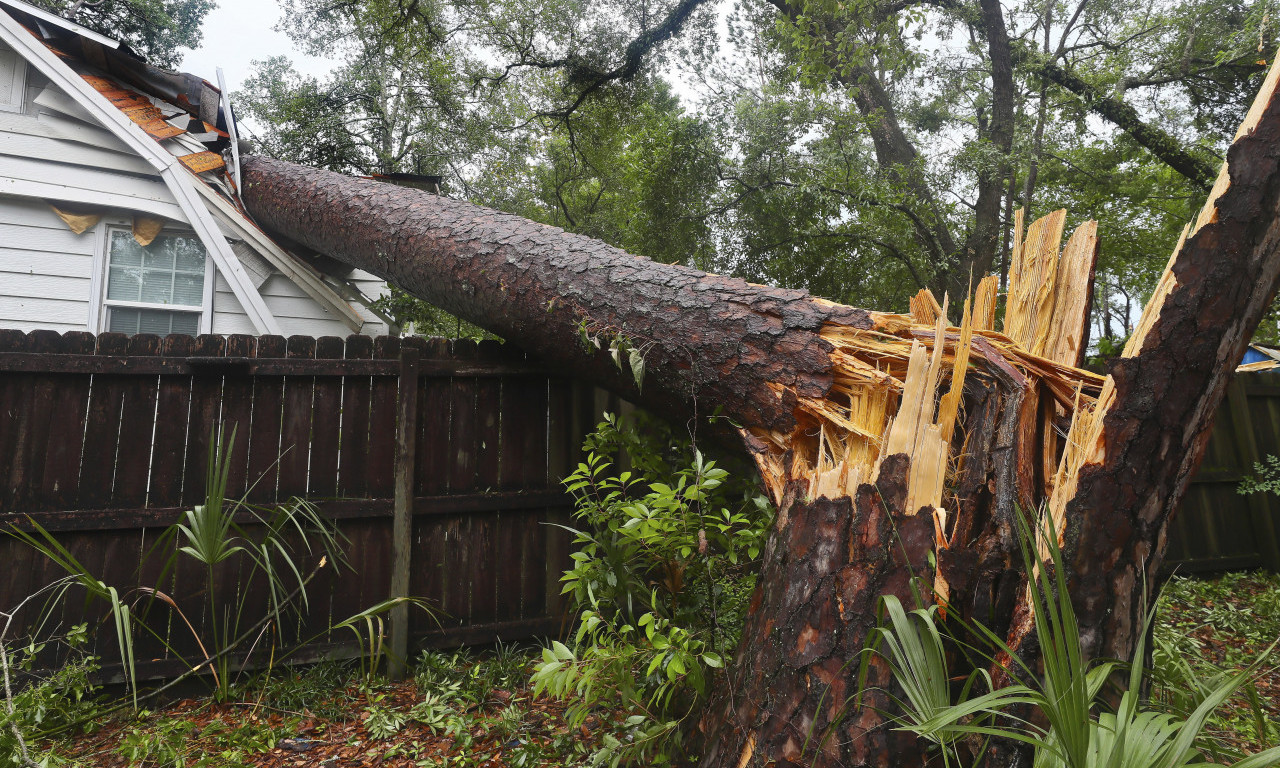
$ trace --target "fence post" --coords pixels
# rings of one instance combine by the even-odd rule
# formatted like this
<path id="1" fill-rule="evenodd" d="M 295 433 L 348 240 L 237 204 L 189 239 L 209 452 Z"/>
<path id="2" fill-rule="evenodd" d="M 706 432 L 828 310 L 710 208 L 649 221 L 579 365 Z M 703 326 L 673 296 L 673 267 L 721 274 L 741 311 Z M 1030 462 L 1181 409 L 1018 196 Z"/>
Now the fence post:
<path id="1" fill-rule="evenodd" d="M 1248 395 L 1241 376 L 1237 374 L 1227 388 L 1227 402 L 1239 456 L 1244 465 L 1241 469 L 1241 474 L 1248 475 L 1253 471 L 1254 464 L 1260 460 L 1248 405 Z M 1277 532 L 1270 501 L 1265 493 L 1253 493 L 1246 496 L 1254 536 L 1260 558 L 1271 571 L 1280 572 L 1280 543 L 1277 539 Z"/>
<path id="2" fill-rule="evenodd" d="M 419 349 L 404 346 L 400 355 L 400 368 L 397 393 L 397 423 L 394 477 L 394 512 L 392 534 L 392 565 L 390 591 L 392 598 L 408 598 L 411 566 L 414 476 L 417 424 Z M 388 663 L 388 675 L 393 680 L 399 680 L 404 674 L 408 652 L 408 603 L 401 603 L 390 610 L 390 651 Z"/>

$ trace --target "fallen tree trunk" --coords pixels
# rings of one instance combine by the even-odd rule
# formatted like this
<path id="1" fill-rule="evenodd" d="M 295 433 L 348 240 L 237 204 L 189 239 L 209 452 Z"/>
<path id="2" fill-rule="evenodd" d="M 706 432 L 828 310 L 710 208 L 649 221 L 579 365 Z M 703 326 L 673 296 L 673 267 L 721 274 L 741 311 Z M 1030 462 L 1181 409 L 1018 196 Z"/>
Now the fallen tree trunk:
<path id="1" fill-rule="evenodd" d="M 1126 657 L 1132 649 L 1144 600 L 1161 561 L 1169 517 L 1198 461 L 1228 378 L 1280 280 L 1280 104 L 1272 105 L 1277 73 L 1273 70 L 1199 221 L 1179 248 L 1113 379 L 1078 370 L 1097 245 L 1095 226 L 1083 225 L 1059 255 L 1064 216 L 1061 211 L 1018 231 L 1003 332 L 996 332 L 994 277 L 983 280 L 959 328 L 925 291 L 904 316 L 838 306 L 810 296 L 640 259 L 596 241 L 455 200 L 260 158 L 244 160 L 244 202 L 259 222 L 297 242 L 393 281 L 413 294 L 668 414 L 707 415 L 716 411 L 733 419 L 780 511 L 736 661 L 702 720 L 707 765 L 886 766 L 924 763 L 924 744 L 886 727 L 884 689 L 858 709 L 846 707 L 880 594 L 909 600 L 914 585 L 952 612 L 987 625 L 1035 661 L 1015 532 L 1018 510 L 1046 509 L 1066 549 L 1073 594 L 1090 654 Z M 602 339 L 643 360 L 642 391 L 610 361 L 609 352 L 578 338 Z M 890 689 L 884 666 L 872 666 L 871 683 Z"/>

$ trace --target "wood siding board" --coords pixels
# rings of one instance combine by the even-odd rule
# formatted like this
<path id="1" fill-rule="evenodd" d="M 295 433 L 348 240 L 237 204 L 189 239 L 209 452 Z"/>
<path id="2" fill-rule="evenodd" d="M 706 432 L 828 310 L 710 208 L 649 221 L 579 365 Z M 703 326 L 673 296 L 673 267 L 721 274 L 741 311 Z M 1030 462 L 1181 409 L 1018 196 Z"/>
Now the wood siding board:
<path id="1" fill-rule="evenodd" d="M 87 306 L 87 298 L 90 292 L 90 279 L 88 275 L 69 277 L 60 275 L 40 274 L 29 272 L 18 272 L 0 271 L 0 295 L 21 299 L 29 297 L 38 298 L 52 298 L 83 303 Z"/>
<path id="2" fill-rule="evenodd" d="M 177 207 L 175 199 L 159 176 L 143 177 L 100 169 L 64 166 L 59 163 L 28 157 L 16 157 L 0 154 L 0 177 L 17 180 L 36 180 L 72 191 L 97 195 L 102 200 L 108 192 L 118 198 L 134 199 L 140 202 L 161 203 Z M 54 195 L 52 199 L 67 199 Z"/>
<path id="3" fill-rule="evenodd" d="M 36 323 L 43 327 L 47 327 L 51 324 L 74 326 L 78 330 L 86 330 L 88 314 L 88 299 L 55 299 L 39 297 L 16 297 L 0 295 L 0 324 L 7 325 L 14 322 Z"/>
<path id="4" fill-rule="evenodd" d="M 92 256 L 94 250 L 92 242 L 96 231 L 90 229 L 79 235 L 74 234 L 41 200 L 42 211 L 16 198 L 0 198 L 0 240 L 4 250 L 0 251 L 0 266 L 7 269 L 14 269 L 26 265 L 33 267 L 44 265 L 33 262 L 38 258 L 53 261 L 52 255 L 57 254 Z M 81 275 L 81 271 L 75 270 L 70 275 Z M 73 263 L 78 265 L 83 262 L 77 260 Z"/>
<path id="5" fill-rule="evenodd" d="M 64 173 L 74 173 L 78 167 L 107 170 L 140 175 L 152 175 L 155 171 L 149 164 L 136 156 L 98 148 L 78 141 L 71 141 L 49 136 L 40 136 L 6 131 L 0 127 L 0 155 L 45 160 L 53 164 L 69 166 Z"/>
<path id="6" fill-rule="evenodd" d="M 65 142 L 73 142 L 101 152 L 125 156 L 135 155 L 130 149 L 108 132 L 76 120 L 69 119 L 46 111 L 41 110 L 31 114 L 22 115 L 14 114 L 0 114 L 0 132 L 12 134 L 24 134 L 49 138 Z M 148 166 L 148 173 L 153 170 Z"/>
<path id="7" fill-rule="evenodd" d="M 5 274 L 4 280 L 14 279 L 20 275 L 34 276 L 38 271 L 43 277 L 79 280 L 90 280 L 92 269 L 92 254 L 81 254 L 61 252 L 53 253 L 0 247 L 0 272 Z"/>

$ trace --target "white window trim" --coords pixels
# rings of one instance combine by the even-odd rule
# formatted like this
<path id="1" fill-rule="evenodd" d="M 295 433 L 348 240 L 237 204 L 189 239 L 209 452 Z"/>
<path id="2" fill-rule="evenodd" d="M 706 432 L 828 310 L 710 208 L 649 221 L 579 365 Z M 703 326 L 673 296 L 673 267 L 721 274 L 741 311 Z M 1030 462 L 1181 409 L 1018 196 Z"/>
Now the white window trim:
<path id="1" fill-rule="evenodd" d="M 7 101 L 0 101 L 0 112 L 6 112 L 23 113 L 26 96 L 25 90 L 26 86 L 26 61 L 15 49 L 6 49 L 13 54 L 15 65 L 11 73 L 7 73 L 12 79 L 11 99 Z M 6 73 L 0 69 L 0 77 L 5 77 Z"/>
<path id="2" fill-rule="evenodd" d="M 106 333 L 108 325 L 108 308 L 112 306 L 170 311 L 187 312 L 200 315 L 198 333 L 207 334 L 212 333 L 213 298 L 217 275 L 216 264 L 206 248 L 205 273 L 202 304 L 198 309 L 193 306 L 157 304 L 145 302 L 110 300 L 106 298 L 107 275 L 110 267 L 109 246 L 112 231 L 131 231 L 131 221 L 120 217 L 104 217 L 99 226 L 100 231 L 95 238 L 94 266 L 90 289 L 90 314 L 88 326 L 93 333 Z M 197 236 L 193 231 L 185 227 L 166 224 L 160 234 Z"/>

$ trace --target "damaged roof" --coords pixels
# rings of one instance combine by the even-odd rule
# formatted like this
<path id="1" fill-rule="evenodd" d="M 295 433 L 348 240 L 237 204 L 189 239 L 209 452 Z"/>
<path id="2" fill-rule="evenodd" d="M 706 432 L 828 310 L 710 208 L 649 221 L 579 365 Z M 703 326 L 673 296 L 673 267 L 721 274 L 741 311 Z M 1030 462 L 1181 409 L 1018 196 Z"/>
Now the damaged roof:
<path id="1" fill-rule="evenodd" d="M 200 77 L 150 65 L 125 45 L 20 0 L 0 0 L 0 8 L 38 41 L 88 87 L 141 131 L 155 147 L 161 147 L 199 182 L 190 185 L 214 218 L 243 241 L 355 332 L 359 332 L 365 321 L 344 297 L 357 297 L 367 306 L 369 302 L 339 275 L 325 275 L 302 257 L 284 249 L 251 220 L 239 199 L 237 168 L 229 167 L 225 155 L 234 155 L 235 117 L 222 90 Z M 222 264 L 218 266 L 237 273 L 241 264 Z M 266 322 L 259 332 L 270 332 L 271 322 Z M 233 274 L 226 275 L 234 283 Z"/>

